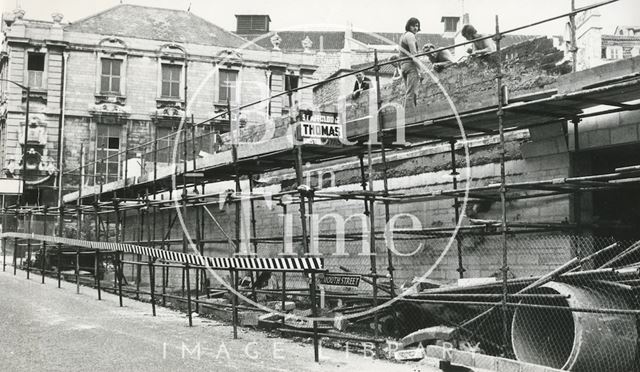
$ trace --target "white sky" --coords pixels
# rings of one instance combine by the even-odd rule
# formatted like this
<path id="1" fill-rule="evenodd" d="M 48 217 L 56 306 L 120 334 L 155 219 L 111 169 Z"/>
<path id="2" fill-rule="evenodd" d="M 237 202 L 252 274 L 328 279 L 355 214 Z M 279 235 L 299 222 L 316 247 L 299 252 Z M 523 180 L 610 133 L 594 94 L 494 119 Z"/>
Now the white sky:
<path id="1" fill-rule="evenodd" d="M 235 0 L 121 0 L 126 3 L 186 10 L 191 3 L 191 12 L 228 30 L 235 30 L 235 14 L 269 14 L 272 21 L 270 30 L 317 29 L 313 25 L 324 25 L 329 29 L 342 29 L 350 21 L 356 29 L 369 32 L 402 32 L 407 19 L 413 16 L 421 20 L 422 32 L 439 33 L 444 29 L 439 18 L 444 15 L 458 15 L 463 1 L 465 10 L 470 14 L 471 21 L 481 33 L 492 33 L 495 29 L 495 14 L 500 16 L 500 26 L 503 30 L 530 23 L 567 12 L 571 7 L 571 0 L 362 0 Z M 72 22 L 119 4 L 120 0 L 0 0 L 2 12 L 13 10 L 18 3 L 26 12 L 25 18 L 51 20 L 51 12 L 61 12 L 65 17 L 64 22 Z M 612 33 L 617 25 L 640 25 L 640 0 L 621 0 L 600 8 L 603 33 Z M 520 31 L 526 34 L 563 35 L 564 20 Z M 601 0 L 576 0 L 577 7 L 595 3 Z"/>

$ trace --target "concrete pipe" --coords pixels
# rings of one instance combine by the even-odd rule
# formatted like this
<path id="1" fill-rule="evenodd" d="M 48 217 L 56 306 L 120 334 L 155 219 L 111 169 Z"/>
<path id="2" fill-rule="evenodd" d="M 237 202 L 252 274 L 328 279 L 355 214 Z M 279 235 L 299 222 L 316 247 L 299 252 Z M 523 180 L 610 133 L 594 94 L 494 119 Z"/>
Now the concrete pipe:
<path id="1" fill-rule="evenodd" d="M 516 358 L 520 361 L 542 365 L 554 368 L 578 372 L 615 372 L 638 371 L 636 356 L 638 341 L 638 332 L 636 316 L 632 315 L 588 313 L 557 309 L 516 307 L 512 323 L 512 343 Z M 556 282 L 551 282 L 540 287 L 536 293 L 558 294 L 569 296 L 565 299 L 527 299 L 520 302 L 522 304 L 550 305 L 564 307 L 594 309 L 629 309 L 629 305 L 620 296 L 605 289 L 584 288 Z"/>

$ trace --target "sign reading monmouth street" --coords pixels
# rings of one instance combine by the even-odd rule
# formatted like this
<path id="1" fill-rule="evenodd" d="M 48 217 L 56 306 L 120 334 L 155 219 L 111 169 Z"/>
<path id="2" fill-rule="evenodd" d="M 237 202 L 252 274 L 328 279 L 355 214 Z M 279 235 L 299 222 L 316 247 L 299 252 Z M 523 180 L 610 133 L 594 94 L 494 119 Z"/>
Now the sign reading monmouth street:
<path id="1" fill-rule="evenodd" d="M 356 275 L 343 275 L 329 274 L 325 274 L 320 280 L 321 284 L 329 285 L 344 286 L 358 287 L 360 280 L 360 276 Z"/>

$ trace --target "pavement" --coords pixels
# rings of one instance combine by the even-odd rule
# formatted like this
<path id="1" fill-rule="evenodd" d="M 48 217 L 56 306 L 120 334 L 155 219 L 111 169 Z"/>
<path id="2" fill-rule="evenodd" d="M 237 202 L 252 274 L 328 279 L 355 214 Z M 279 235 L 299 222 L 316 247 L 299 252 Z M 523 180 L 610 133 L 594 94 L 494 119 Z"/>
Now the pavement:
<path id="1" fill-rule="evenodd" d="M 7 271 L 0 274 L 0 369 L 6 371 L 184 371 L 325 371 L 437 372 L 441 370 L 432 367 L 413 363 L 401 363 L 375 359 L 361 355 L 333 349 L 321 349 L 320 363 L 314 363 L 312 345 L 274 337 L 262 332 L 244 328 L 239 329 L 238 339 L 234 340 L 231 325 L 195 316 L 193 327 L 189 327 L 186 314 L 157 306 L 157 316 L 153 317 L 150 304 L 124 298 L 124 307 L 119 307 L 117 296 L 103 292 L 101 302 L 97 298 L 97 291 L 83 286 L 77 295 L 75 284 L 63 281 L 59 290 L 53 278 L 46 278 L 46 284 L 41 284 L 39 275 L 33 275 L 27 280 L 25 271 L 19 271 L 14 277 L 12 267 L 7 266 Z"/>

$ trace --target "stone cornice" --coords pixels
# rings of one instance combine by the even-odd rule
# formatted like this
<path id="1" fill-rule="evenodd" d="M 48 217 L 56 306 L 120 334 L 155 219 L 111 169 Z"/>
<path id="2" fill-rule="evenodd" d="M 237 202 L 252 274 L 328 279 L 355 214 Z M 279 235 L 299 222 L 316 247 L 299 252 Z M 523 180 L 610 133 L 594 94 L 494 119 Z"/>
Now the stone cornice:
<path id="1" fill-rule="evenodd" d="M 243 59 L 242 62 L 238 61 L 229 61 L 229 63 L 235 66 L 253 67 L 260 68 L 266 68 L 271 65 L 286 67 L 291 66 L 300 66 L 306 69 L 315 71 L 318 67 L 314 65 L 290 63 L 279 61 L 275 61 L 251 59 Z M 92 44 L 66 43 L 66 49 L 71 52 L 102 53 L 110 53 L 112 50 L 107 50 L 103 47 Z M 147 50 L 135 48 L 129 48 L 120 52 L 125 52 L 130 57 L 168 58 L 171 58 L 172 56 L 159 55 L 156 50 Z M 217 57 L 208 55 L 189 53 L 186 59 L 190 62 L 196 62 L 211 63 L 215 64 L 225 60 L 225 58 Z"/>

